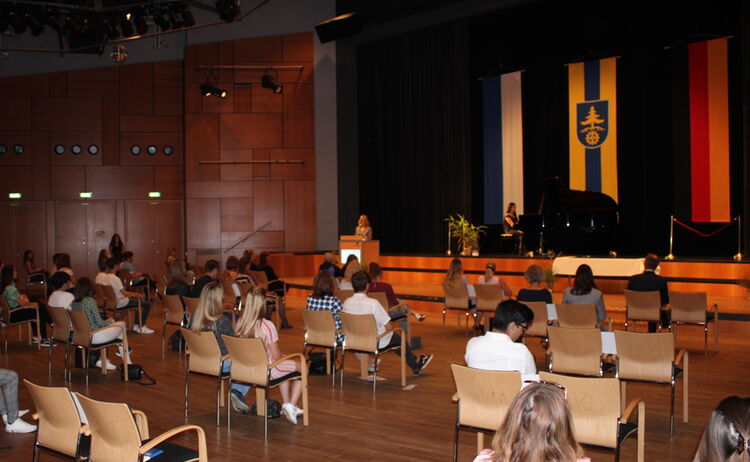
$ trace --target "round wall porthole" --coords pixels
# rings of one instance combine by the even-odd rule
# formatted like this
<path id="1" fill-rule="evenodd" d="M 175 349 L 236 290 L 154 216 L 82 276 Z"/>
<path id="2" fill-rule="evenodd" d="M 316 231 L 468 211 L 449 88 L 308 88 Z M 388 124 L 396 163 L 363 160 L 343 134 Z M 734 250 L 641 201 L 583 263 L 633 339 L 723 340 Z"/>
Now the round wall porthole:
<path id="1" fill-rule="evenodd" d="M 168 156 L 173 154 L 173 147 L 169 145 L 165 146 L 164 146 L 163 150 L 164 154 Z"/>
<path id="2" fill-rule="evenodd" d="M 141 151 L 141 150 L 140 146 L 136 145 L 132 145 L 134 146 L 131 146 L 131 154 L 135 155 L 139 155 Z"/>
<path id="3" fill-rule="evenodd" d="M 90 145 L 88 148 L 88 150 L 89 154 L 94 155 L 98 153 L 99 149 L 96 145 Z"/>
<path id="4" fill-rule="evenodd" d="M 18 155 L 20 155 L 24 153 L 24 146 L 20 144 L 16 144 L 14 147 L 14 152 Z"/>
<path id="5" fill-rule="evenodd" d="M 60 155 L 64 154 L 65 150 L 65 147 L 62 145 L 61 144 L 57 144 L 54 149 L 55 153 L 59 155 Z"/>
<path id="6" fill-rule="evenodd" d="M 7 146 L 4 144 L 0 144 L 0 155 L 8 153 L 7 152 Z"/>
<path id="7" fill-rule="evenodd" d="M 151 145 L 147 147 L 147 151 L 149 155 L 156 155 L 157 153 L 157 147 L 152 145 Z"/>
<path id="8" fill-rule="evenodd" d="M 75 155 L 80 155 L 82 152 L 82 147 L 79 145 L 76 144 L 71 147 L 71 152 Z"/>

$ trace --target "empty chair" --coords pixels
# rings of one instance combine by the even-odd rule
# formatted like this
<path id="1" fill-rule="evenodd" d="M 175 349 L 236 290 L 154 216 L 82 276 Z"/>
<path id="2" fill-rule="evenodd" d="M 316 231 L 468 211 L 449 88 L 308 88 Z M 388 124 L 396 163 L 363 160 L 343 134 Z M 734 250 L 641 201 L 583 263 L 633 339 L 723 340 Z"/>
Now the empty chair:
<path id="1" fill-rule="evenodd" d="M 83 435 L 79 432 L 82 424 L 76 405 L 69 389 L 65 387 L 47 387 L 34 384 L 28 380 L 24 379 L 25 384 L 34 403 L 36 410 L 32 416 L 37 422 L 38 428 L 36 435 L 33 452 L 33 460 L 37 462 L 39 455 L 39 449 L 45 449 L 71 457 L 77 461 L 88 457 L 90 438 Z"/>
<path id="2" fill-rule="evenodd" d="M 609 449 L 615 452 L 615 461 L 619 461 L 620 447 L 626 438 L 635 433 L 637 437 L 637 462 L 644 462 L 645 402 L 640 398 L 632 399 L 623 412 L 620 393 L 620 381 L 615 378 L 590 378 L 572 377 L 544 372 L 540 372 L 540 380 L 565 386 L 567 397 L 566 401 L 573 418 L 575 437 L 580 444 Z M 629 422 L 630 417 L 637 408 L 637 424 Z"/>
<path id="3" fill-rule="evenodd" d="M 472 368 L 455 364 L 450 364 L 456 386 L 456 392 L 452 400 L 458 401 L 456 422 L 454 433 L 454 462 L 458 460 L 458 449 L 459 435 L 461 428 L 468 428 L 478 430 L 477 453 L 484 449 L 483 435 L 482 430 L 493 433 L 498 429 L 504 418 L 510 404 L 516 395 L 521 389 L 521 374 L 517 371 L 490 371 Z"/>
<path id="4" fill-rule="evenodd" d="M 195 298 L 191 297 L 181 296 L 181 299 L 185 307 L 186 313 L 189 319 L 195 312 L 198 306 L 199 298 Z"/>
<path id="5" fill-rule="evenodd" d="M 445 326 L 445 319 L 447 310 L 465 311 L 466 327 L 465 335 L 468 334 L 468 321 L 470 314 L 469 299 L 468 288 L 466 284 L 461 284 L 456 286 L 452 286 L 444 284 L 443 287 L 445 300 L 444 301 L 444 307 L 442 312 L 443 324 L 443 330 Z M 458 320 L 458 325 L 460 328 L 460 314 Z"/>
<path id="6" fill-rule="evenodd" d="M 626 331 L 631 321 L 645 321 L 656 322 L 660 330 L 661 302 L 660 291 L 641 292 L 629 290 L 624 291 L 626 302 L 626 312 L 625 329 Z"/>
<path id="7" fill-rule="evenodd" d="M 678 375 L 683 375 L 683 422 L 688 424 L 688 354 L 686 350 L 682 349 L 675 355 L 673 335 L 669 333 L 637 333 L 621 331 L 616 331 L 617 364 L 616 375 L 621 381 L 634 381 L 656 383 L 671 386 L 670 425 L 670 437 L 673 433 L 675 384 Z M 622 402 L 625 401 L 626 390 L 625 383 L 621 382 Z M 675 366 L 682 363 L 682 369 Z"/>
<path id="8" fill-rule="evenodd" d="M 180 299 L 180 296 L 176 295 L 167 295 L 165 294 L 160 297 L 162 297 L 164 309 L 164 317 L 162 333 L 162 356 L 164 356 L 166 348 L 166 333 L 167 325 L 181 326 L 185 326 L 185 310 Z"/>
<path id="9" fill-rule="evenodd" d="M 127 311 L 128 315 L 128 323 L 132 329 L 133 323 L 132 315 L 133 311 L 137 311 L 138 321 L 138 326 L 143 326 L 141 306 L 141 301 L 139 297 L 136 307 L 118 308 L 117 303 L 123 299 L 128 299 L 128 297 L 118 297 L 115 292 L 113 287 L 109 285 L 101 285 L 105 295 L 106 304 L 105 311 L 111 311 L 114 317 L 116 313 L 121 313 Z"/>
<path id="10" fill-rule="evenodd" d="M 189 379 L 191 373 L 205 375 L 217 378 L 216 411 L 216 425 L 219 426 L 220 412 L 220 407 L 222 406 L 223 388 L 223 381 L 229 379 L 229 374 L 222 372 L 223 362 L 229 358 L 229 356 L 223 356 L 215 336 L 213 332 L 207 331 L 195 332 L 185 328 L 180 328 L 187 345 L 186 354 L 188 359 L 185 371 L 185 385 L 184 404 L 185 416 L 187 419 L 188 413 Z"/>
<path id="11" fill-rule="evenodd" d="M 548 330 L 549 340 L 549 371 L 557 373 L 601 377 L 603 373 L 601 332 L 598 328 L 575 328 L 555 327 L 549 326 Z"/>
<path id="12" fill-rule="evenodd" d="M 104 286 L 101 284 L 94 284 L 95 293 L 95 297 L 97 302 L 97 306 L 102 310 L 106 309 L 107 300 L 104 291 Z"/>
<path id="13" fill-rule="evenodd" d="M 354 290 L 352 289 L 342 289 L 334 288 L 333 295 L 334 297 L 338 298 L 341 302 L 343 305 L 343 302 L 354 294 Z"/>
<path id="14" fill-rule="evenodd" d="M 309 347 L 311 352 L 316 347 L 325 349 L 326 357 L 326 372 L 331 374 L 331 388 L 335 386 L 335 366 L 331 373 L 331 360 L 335 364 L 337 356 L 338 347 L 336 339 L 338 332 L 331 312 L 327 311 L 321 311 L 303 310 L 302 314 L 306 330 L 304 339 L 303 354 L 307 356 Z"/>
<path id="15" fill-rule="evenodd" d="M 125 328 L 120 325 L 114 324 L 92 331 L 85 312 L 72 310 L 68 312 L 73 330 L 71 346 L 82 349 L 84 358 L 83 365 L 85 369 L 86 379 L 86 387 L 88 387 L 88 369 L 90 354 L 92 350 L 97 350 L 101 351 L 101 365 L 102 373 L 106 374 L 107 370 L 107 354 L 106 352 L 108 347 L 121 345 L 124 352 L 128 351 L 127 334 Z M 106 329 L 122 329 L 122 338 L 117 338 L 109 342 L 97 344 L 92 343 L 92 337 L 94 333 L 99 332 Z M 127 362 L 123 359 L 124 371 L 124 376 L 126 381 L 128 381 Z M 123 354 L 124 359 L 128 355 Z"/>
<path id="16" fill-rule="evenodd" d="M 484 330 L 486 333 L 489 328 L 489 323 L 490 313 L 493 313 L 497 307 L 504 299 L 504 295 L 501 286 L 498 284 L 476 284 L 474 286 L 476 293 L 476 307 L 478 314 L 482 316 L 483 320 Z"/>
<path id="17" fill-rule="evenodd" d="M 73 331 L 71 322 L 67 310 L 61 307 L 48 306 L 47 307 L 53 327 L 49 340 L 54 344 L 60 342 L 65 345 L 64 352 L 64 378 L 67 379 L 69 348 Z M 51 375 L 52 365 L 52 355 L 54 348 L 50 347 L 48 354 L 48 374 Z"/>
<path id="18" fill-rule="evenodd" d="M 709 312 L 708 307 L 707 294 L 703 292 L 690 293 L 669 291 L 669 295 L 671 314 L 670 326 L 676 337 L 676 329 L 671 325 L 690 324 L 703 326 L 704 330 L 704 356 L 707 356 L 708 322 L 714 322 L 714 352 L 718 351 L 719 314 L 717 304 L 713 304 Z"/>
<path id="19" fill-rule="evenodd" d="M 27 324 L 28 330 L 28 341 L 29 345 L 32 345 L 32 323 L 36 322 L 36 336 L 40 341 L 37 347 L 39 350 L 41 347 L 41 339 L 38 306 L 35 302 L 27 305 L 20 305 L 12 310 L 4 296 L 0 296 L 0 308 L 2 311 L 0 319 L 4 332 L 5 346 L 4 344 L 5 352 L 7 354 L 8 336 L 7 330 L 9 326 Z M 35 318 L 18 321 L 13 321 L 13 314 L 22 312 L 27 309 L 31 309 L 35 310 Z M 19 340 L 21 334 L 19 330 Z"/>
<path id="20" fill-rule="evenodd" d="M 598 327 L 596 308 L 594 304 L 583 304 L 579 305 L 565 304 L 555 304 L 557 319 L 559 327 L 574 328 L 587 328 Z"/>
<path id="21" fill-rule="evenodd" d="M 90 460 L 101 462 L 141 461 L 147 452 L 155 448 L 163 451 L 155 460 L 208 462 L 205 434 L 201 427 L 194 425 L 184 425 L 173 428 L 150 439 L 147 417 L 142 411 L 132 410 L 126 403 L 114 403 L 95 400 L 76 392 L 89 424 L 83 427 L 83 434 L 91 437 Z M 198 452 L 166 441 L 185 432 L 195 432 L 198 440 Z"/>
<path id="22" fill-rule="evenodd" d="M 547 327 L 549 323 L 546 302 L 520 302 L 522 303 L 530 308 L 534 314 L 534 319 L 529 325 L 525 333 L 524 337 L 541 337 L 545 343 L 547 340 Z"/>

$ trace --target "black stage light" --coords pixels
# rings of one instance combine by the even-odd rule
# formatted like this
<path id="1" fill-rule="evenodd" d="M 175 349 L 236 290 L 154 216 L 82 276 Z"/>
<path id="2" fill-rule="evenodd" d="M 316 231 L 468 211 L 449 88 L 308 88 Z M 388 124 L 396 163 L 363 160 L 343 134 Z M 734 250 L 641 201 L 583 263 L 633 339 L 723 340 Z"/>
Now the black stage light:
<path id="1" fill-rule="evenodd" d="M 227 97 L 227 91 L 216 87 L 207 81 L 207 82 L 201 84 L 200 86 L 201 94 L 204 96 L 215 96 L 219 97 L 223 99 Z"/>
<path id="2" fill-rule="evenodd" d="M 283 85 L 279 82 L 278 77 L 278 72 L 274 69 L 267 69 L 262 77 L 261 82 L 261 87 L 269 89 L 273 91 L 273 93 L 279 94 L 283 92 Z M 274 72 L 275 76 L 271 76 L 270 72 Z"/>
<path id="3" fill-rule="evenodd" d="M 145 35 L 148 31 L 148 26 L 145 19 L 143 12 L 135 12 L 133 15 L 133 23 L 135 24 L 137 35 Z"/>
<path id="4" fill-rule="evenodd" d="M 122 18 L 119 24 L 121 32 L 124 37 L 129 37 L 135 34 L 135 30 L 132 23 L 130 21 L 131 14 L 127 12 Z"/>
<path id="5" fill-rule="evenodd" d="M 26 24 L 28 25 L 32 35 L 35 36 L 39 36 L 44 32 L 45 28 L 40 19 L 35 15 L 30 14 L 26 14 L 24 17 Z"/>
<path id="6" fill-rule="evenodd" d="M 235 19 L 240 15 L 240 8 L 238 4 L 235 0 L 216 0 L 215 4 L 217 12 L 219 16 L 223 21 L 227 22 L 231 22 Z"/>
<path id="7" fill-rule="evenodd" d="M 155 23 L 159 26 L 159 28 L 162 32 L 170 30 L 170 24 L 169 20 L 165 14 L 158 10 L 153 12 L 153 18 Z"/>
<path id="8" fill-rule="evenodd" d="M 26 25 L 21 16 L 16 13 L 11 11 L 9 14 L 9 21 L 12 26 L 15 33 L 18 34 L 23 34 L 26 30 Z"/>
<path id="9" fill-rule="evenodd" d="M 184 27 L 191 27 L 195 25 L 195 20 L 192 13 L 188 7 L 184 7 L 181 11 Z"/>

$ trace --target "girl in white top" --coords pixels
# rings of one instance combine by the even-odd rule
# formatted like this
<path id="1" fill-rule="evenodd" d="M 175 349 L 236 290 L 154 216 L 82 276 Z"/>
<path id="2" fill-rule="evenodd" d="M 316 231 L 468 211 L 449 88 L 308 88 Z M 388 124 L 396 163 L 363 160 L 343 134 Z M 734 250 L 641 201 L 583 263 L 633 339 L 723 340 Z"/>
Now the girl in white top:
<path id="1" fill-rule="evenodd" d="M 509 299 L 512 295 L 512 291 L 506 283 L 494 274 L 496 267 L 494 262 L 488 262 L 486 265 L 486 269 L 484 274 L 478 277 L 477 284 L 496 284 L 500 285 L 505 299 Z"/>

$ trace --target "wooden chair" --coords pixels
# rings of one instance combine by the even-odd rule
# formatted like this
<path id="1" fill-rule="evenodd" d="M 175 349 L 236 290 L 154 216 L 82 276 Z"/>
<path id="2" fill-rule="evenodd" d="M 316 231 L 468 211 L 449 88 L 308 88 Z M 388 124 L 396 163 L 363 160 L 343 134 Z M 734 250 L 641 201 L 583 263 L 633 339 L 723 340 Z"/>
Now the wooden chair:
<path id="1" fill-rule="evenodd" d="M 573 419 L 575 439 L 584 445 L 613 450 L 615 457 L 615 461 L 619 461 L 620 448 L 626 438 L 635 433 L 637 437 L 637 462 L 644 462 L 645 416 L 645 401 L 640 398 L 632 399 L 623 412 L 619 390 L 620 382 L 617 378 L 590 378 L 572 377 L 544 372 L 540 372 L 540 381 L 556 383 L 565 387 L 567 395 L 566 401 Z M 631 415 L 637 408 L 637 424 L 629 422 Z"/>
<path id="2" fill-rule="evenodd" d="M 252 271 L 259 286 L 260 286 L 265 290 L 269 290 L 269 284 L 271 283 L 281 281 L 277 279 L 269 281 L 265 272 L 263 271 Z M 282 281 L 284 285 L 283 289 L 285 294 L 287 290 L 286 282 Z"/>
<path id="3" fill-rule="evenodd" d="M 37 385 L 24 378 L 25 384 L 34 403 L 36 410 L 32 415 L 33 419 L 37 421 L 38 429 L 35 435 L 35 440 L 33 452 L 33 462 L 38 461 L 40 448 L 73 458 L 77 461 L 88 458 L 88 448 L 90 439 L 79 432 L 82 424 L 76 405 L 69 389 L 65 387 L 48 387 Z"/>
<path id="4" fill-rule="evenodd" d="M 27 275 L 27 284 L 24 293 L 29 297 L 36 300 L 39 300 L 46 304 L 48 291 L 48 284 L 46 274 L 42 272 L 43 273 L 34 273 Z"/>
<path id="5" fill-rule="evenodd" d="M 220 416 L 220 409 L 223 405 L 224 381 L 229 379 L 229 373 L 222 373 L 222 367 L 225 360 L 229 359 L 229 355 L 222 355 L 214 333 L 209 331 L 201 332 L 195 332 L 189 329 L 180 328 L 187 345 L 186 354 L 188 359 L 185 371 L 185 389 L 184 400 L 185 419 L 188 415 L 189 374 L 200 374 L 217 378 L 216 407 L 216 425 L 219 426 Z"/>
<path id="6" fill-rule="evenodd" d="M 181 299 L 185 307 L 185 310 L 189 320 L 195 312 L 197 308 L 199 302 L 199 298 L 195 298 L 191 297 L 181 296 Z"/>
<path id="7" fill-rule="evenodd" d="M 256 390 L 256 407 L 258 414 L 264 416 L 264 438 L 267 438 L 267 401 L 266 396 L 268 390 L 290 380 L 302 379 L 303 425 L 309 426 L 308 380 L 305 356 L 301 353 L 297 353 L 286 355 L 271 363 L 268 362 L 262 339 L 254 338 L 241 338 L 221 335 L 231 358 L 232 364 L 230 375 L 233 382 L 239 382 L 254 386 Z M 295 358 L 299 358 L 302 371 L 296 371 L 276 379 L 270 379 L 271 369 L 284 360 L 289 360 Z M 228 430 L 231 428 L 231 412 L 227 411 Z"/>
<path id="8" fill-rule="evenodd" d="M 625 402 L 626 390 L 625 381 L 633 381 L 662 384 L 671 386 L 670 429 L 670 436 L 673 436 L 674 416 L 674 402 L 676 377 L 682 374 L 683 378 L 683 422 L 688 424 L 688 352 L 683 349 L 679 351 L 675 358 L 674 339 L 671 333 L 637 333 L 621 331 L 616 331 L 617 364 L 616 375 L 621 381 L 622 402 Z M 682 363 L 682 369 L 675 366 Z"/>
<path id="9" fill-rule="evenodd" d="M 549 324 L 546 302 L 521 302 L 530 308 L 534 314 L 534 319 L 525 333 L 524 338 L 524 343 L 526 337 L 540 337 L 545 345 L 548 341 L 547 334 L 547 327 Z"/>
<path id="10" fill-rule="evenodd" d="M 64 358 L 64 377 L 66 381 L 68 377 L 69 351 L 73 329 L 68 313 L 68 310 L 62 307 L 47 306 L 53 327 L 49 340 L 54 344 L 60 342 L 65 345 Z M 51 375 L 52 367 L 52 353 L 54 349 L 50 346 L 48 354 L 48 375 Z"/>
<path id="11" fill-rule="evenodd" d="M 349 298 L 354 295 L 354 290 L 350 289 L 342 289 L 334 288 L 333 296 L 339 299 L 343 305 L 345 300 Z"/>
<path id="12" fill-rule="evenodd" d="M 338 331 L 336 328 L 332 313 L 328 311 L 321 311 L 303 310 L 302 315 L 306 330 L 304 339 L 303 352 L 306 358 L 315 347 L 325 349 L 326 361 L 326 373 L 331 375 L 331 388 L 335 387 L 336 368 L 331 369 L 331 360 L 335 366 L 337 355 L 338 347 L 336 339 Z M 308 353 L 308 346 L 310 349 Z"/>
<path id="13" fill-rule="evenodd" d="M 143 412 L 131 409 L 127 404 L 105 402 L 92 399 L 81 394 L 76 393 L 89 423 L 81 427 L 81 432 L 92 439 L 90 459 L 101 462 L 141 461 L 146 453 L 152 449 L 157 448 L 164 451 L 156 460 L 208 462 L 205 434 L 201 427 L 194 425 L 184 425 L 174 428 L 150 439 L 147 417 Z M 195 431 L 198 441 L 198 452 L 166 441 L 180 434 Z"/>
<path id="14" fill-rule="evenodd" d="M 379 356 L 389 351 L 401 349 L 400 359 L 401 363 L 401 386 L 406 387 L 406 362 L 405 358 L 406 344 L 406 337 L 401 333 L 401 344 L 387 348 L 379 348 L 379 341 L 382 337 L 392 332 L 400 332 L 402 328 L 394 328 L 378 335 L 375 319 L 373 315 L 360 315 L 342 312 L 340 314 L 345 338 L 341 354 L 341 387 L 343 387 L 344 364 L 345 354 L 347 350 L 368 354 L 375 355 L 373 378 L 373 394 L 376 390 L 378 363 Z M 360 361 L 360 367 L 361 377 L 368 377 L 367 361 Z"/>
<path id="15" fill-rule="evenodd" d="M 456 364 L 450 364 L 456 386 L 456 392 L 453 396 L 453 400 L 458 402 L 454 438 L 453 458 L 454 462 L 458 460 L 459 433 L 462 428 L 467 428 L 477 430 L 477 453 L 484 449 L 484 431 L 493 433 L 498 430 L 504 418 L 510 404 L 522 387 L 521 374 L 517 371 L 492 371 L 476 369 Z"/>
<path id="16" fill-rule="evenodd" d="M 465 336 L 468 334 L 468 323 L 470 314 L 468 289 L 466 284 L 455 286 L 451 286 L 443 284 L 444 296 L 445 296 L 444 307 L 442 312 L 443 322 L 443 332 L 445 325 L 445 319 L 447 310 L 451 309 L 465 312 L 466 328 Z M 460 329 L 460 314 L 457 318 L 457 324 Z"/>
<path id="17" fill-rule="evenodd" d="M 718 304 L 713 304 L 709 312 L 706 292 L 686 293 L 688 292 L 676 292 L 670 291 L 669 294 L 671 314 L 670 327 L 676 338 L 676 329 L 672 325 L 686 324 L 699 325 L 704 327 L 704 356 L 707 356 L 708 322 L 714 322 L 714 352 L 718 352 L 719 322 Z"/>
<path id="18" fill-rule="evenodd" d="M 238 303 L 238 298 L 236 294 L 235 296 L 234 290 L 232 286 L 234 281 L 221 280 L 221 284 L 224 292 L 224 305 L 231 305 L 236 310 Z"/>
<path id="19" fill-rule="evenodd" d="M 548 368 L 550 372 L 587 376 L 602 377 L 603 372 L 601 331 L 596 328 L 569 328 L 548 326 L 549 346 L 548 351 L 549 357 Z"/>
<path id="20" fill-rule="evenodd" d="M 242 311 L 248 293 L 253 290 L 254 286 L 252 283 L 246 280 L 243 280 L 236 283 L 240 292 L 240 296 L 238 310 Z"/>
<path id="21" fill-rule="evenodd" d="M 555 304 L 559 327 L 574 328 L 586 328 L 599 327 L 599 323 L 597 319 L 597 314 L 595 304 Z M 612 331 L 612 319 L 608 317 L 608 330 Z"/>
<path id="22" fill-rule="evenodd" d="M 126 328 L 119 325 L 111 325 L 92 331 L 85 312 L 70 310 L 68 313 L 71 321 L 73 332 L 71 346 L 82 349 L 84 359 L 83 364 L 86 376 L 86 387 L 88 387 L 89 373 L 88 367 L 89 363 L 90 351 L 101 350 L 101 370 L 103 374 L 107 375 L 107 347 L 113 346 L 122 345 L 124 353 L 128 351 L 127 332 Z M 122 329 L 122 339 L 115 339 L 107 343 L 95 344 L 92 343 L 92 337 L 96 332 L 100 332 L 106 329 Z M 124 375 L 126 382 L 128 379 L 127 362 L 124 358 L 128 356 L 124 354 L 122 362 L 124 369 Z"/>
<path id="23" fill-rule="evenodd" d="M 94 284 L 95 293 L 95 297 L 97 302 L 97 306 L 98 306 L 100 310 L 105 311 L 106 309 L 107 301 L 106 296 L 104 292 L 104 286 L 101 284 Z"/>
<path id="24" fill-rule="evenodd" d="M 367 296 L 374 299 L 378 301 L 385 311 L 387 313 L 394 309 L 404 306 L 403 302 L 390 308 L 386 294 L 383 292 L 367 292 Z M 411 325 L 410 321 L 411 315 L 408 313 L 403 317 L 392 319 L 394 321 L 399 321 L 404 320 L 406 327 L 404 332 L 407 338 L 407 342 L 411 341 L 410 340 Z"/>
<path id="25" fill-rule="evenodd" d="M 476 293 L 476 308 L 483 318 L 484 330 L 485 334 L 489 329 L 489 324 L 490 314 L 495 312 L 496 308 L 505 298 L 502 290 L 500 284 L 475 284 L 474 286 Z"/>
<path id="26" fill-rule="evenodd" d="M 164 312 L 164 316 L 162 332 L 162 357 L 164 357 L 166 349 L 166 333 L 167 325 L 171 325 L 185 327 L 185 323 L 186 319 L 185 314 L 186 312 L 180 299 L 180 295 L 169 295 L 165 294 L 161 296 L 163 302 Z"/>
<path id="27" fill-rule="evenodd" d="M 0 295 L 0 308 L 2 311 L 0 319 L 2 322 L 4 332 L 5 352 L 7 355 L 8 335 L 7 331 L 8 327 L 15 325 L 19 326 L 19 341 L 21 337 L 20 326 L 27 323 L 28 331 L 28 341 L 29 345 L 32 345 L 32 323 L 36 322 L 36 334 L 39 341 L 37 348 L 41 350 L 41 340 L 38 303 L 31 303 L 27 305 L 19 305 L 18 307 L 11 309 L 5 297 Z M 12 322 L 11 317 L 13 313 L 14 313 L 26 309 L 35 309 L 35 318 L 27 320 Z"/>
<path id="28" fill-rule="evenodd" d="M 630 322 L 645 321 L 656 322 L 659 329 L 661 329 L 660 319 L 661 313 L 661 297 L 659 291 L 641 292 L 629 290 L 624 291 L 626 302 L 626 311 L 625 330 L 627 330 Z"/>
<path id="29" fill-rule="evenodd" d="M 128 324 L 132 330 L 133 320 L 132 315 L 133 311 L 137 311 L 139 326 L 143 326 L 142 317 L 141 304 L 140 297 L 137 301 L 137 306 L 126 308 L 117 308 L 117 303 L 124 299 L 128 300 L 128 297 L 117 297 L 113 287 L 109 285 L 102 285 L 106 300 L 105 311 L 111 311 L 114 317 L 117 313 L 128 312 Z"/>

